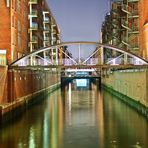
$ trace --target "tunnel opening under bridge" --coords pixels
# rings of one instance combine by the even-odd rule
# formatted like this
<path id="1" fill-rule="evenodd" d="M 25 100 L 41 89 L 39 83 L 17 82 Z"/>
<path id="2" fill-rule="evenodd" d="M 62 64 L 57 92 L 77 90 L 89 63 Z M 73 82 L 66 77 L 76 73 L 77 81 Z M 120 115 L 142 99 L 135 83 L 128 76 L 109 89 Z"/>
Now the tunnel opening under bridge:
<path id="1" fill-rule="evenodd" d="M 64 89 L 66 85 L 67 86 L 70 82 L 71 83 L 73 88 L 75 89 L 79 89 L 81 90 L 86 89 L 90 89 L 92 88 L 91 85 L 94 84 L 97 86 L 97 89 L 101 89 L 101 77 L 61 77 L 61 89 Z"/>

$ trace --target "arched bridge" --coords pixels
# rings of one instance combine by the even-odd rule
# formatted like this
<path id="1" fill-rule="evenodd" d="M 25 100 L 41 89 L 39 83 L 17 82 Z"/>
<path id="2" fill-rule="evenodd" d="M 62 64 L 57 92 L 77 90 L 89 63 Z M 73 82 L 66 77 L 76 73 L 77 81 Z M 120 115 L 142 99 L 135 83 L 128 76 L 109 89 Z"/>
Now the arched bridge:
<path id="1" fill-rule="evenodd" d="M 39 49 L 34 51 L 12 63 L 10 66 L 12 68 L 29 68 L 27 67 L 36 68 L 34 67 L 43 68 L 56 68 L 73 69 L 78 68 L 76 69 L 97 68 L 123 68 L 147 66 L 148 62 L 140 57 L 128 51 L 109 45 L 102 44 L 98 42 L 84 42 L 81 41 L 77 42 L 64 42 L 57 45 L 52 46 Z"/>

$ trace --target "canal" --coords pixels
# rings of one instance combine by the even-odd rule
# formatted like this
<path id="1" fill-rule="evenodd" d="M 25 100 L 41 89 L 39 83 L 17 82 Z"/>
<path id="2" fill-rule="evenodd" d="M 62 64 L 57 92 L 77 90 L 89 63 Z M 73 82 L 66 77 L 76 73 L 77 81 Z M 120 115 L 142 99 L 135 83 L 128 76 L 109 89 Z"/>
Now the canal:
<path id="1" fill-rule="evenodd" d="M 46 99 L 39 104 L 34 105 L 29 109 L 24 112 L 22 116 L 18 117 L 15 121 L 11 121 L 8 125 L 3 126 L 0 130 L 0 148 L 133 148 L 148 148 L 148 122 L 145 118 L 116 98 L 107 92 L 103 90 L 99 90 L 95 84 L 92 84 L 87 87 L 80 87 L 76 86 L 76 83 L 70 83 L 62 89 L 63 90 L 59 89 L 48 95 Z"/>

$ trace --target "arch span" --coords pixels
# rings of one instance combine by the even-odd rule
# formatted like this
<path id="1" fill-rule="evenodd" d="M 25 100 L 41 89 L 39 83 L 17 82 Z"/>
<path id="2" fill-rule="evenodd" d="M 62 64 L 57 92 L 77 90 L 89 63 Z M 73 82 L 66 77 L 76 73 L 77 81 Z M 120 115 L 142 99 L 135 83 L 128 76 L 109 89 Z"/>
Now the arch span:
<path id="1" fill-rule="evenodd" d="M 108 64 L 113 65 L 126 64 L 141 65 L 148 64 L 148 62 L 142 58 L 136 55 L 131 52 L 109 45 L 99 43 L 99 42 L 79 41 L 77 42 L 65 42 L 55 45 L 43 48 L 36 50 L 13 62 L 10 66 L 27 66 L 32 65 L 30 66 L 41 65 L 58 65 L 62 64 L 65 65 L 66 63 L 70 65 L 87 65 L 87 64 L 91 65 L 101 64 L 99 65 Z M 85 48 L 90 46 L 92 48 L 92 52 L 86 57 L 84 58 L 80 57 L 82 56 L 81 51 L 86 49 L 82 49 L 83 45 Z M 78 57 L 76 58 L 70 53 L 69 48 L 73 49 L 72 48 L 72 46 L 73 46 L 79 50 L 77 50 L 78 54 Z M 107 56 L 108 52 L 108 50 L 110 54 L 108 58 Z M 114 55 L 111 54 L 114 53 Z"/>

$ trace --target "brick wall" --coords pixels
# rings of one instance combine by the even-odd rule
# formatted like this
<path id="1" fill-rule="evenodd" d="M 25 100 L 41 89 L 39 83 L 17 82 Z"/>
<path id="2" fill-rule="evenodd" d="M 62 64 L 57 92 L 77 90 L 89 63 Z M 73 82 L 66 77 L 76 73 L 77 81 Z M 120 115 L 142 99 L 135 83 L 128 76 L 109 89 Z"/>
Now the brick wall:
<path id="1" fill-rule="evenodd" d="M 0 3 L 0 49 L 4 49 L 7 50 L 7 63 L 9 64 L 24 54 L 27 53 L 28 49 L 28 1 L 20 1 L 20 5 L 18 6 L 17 2 L 19 1 L 13 0 L 12 0 L 9 7 L 7 7 L 6 2 L 6 0 L 1 0 Z M 20 39 L 17 38 L 21 37 L 20 38 Z M 20 6 L 20 8 L 18 7 Z"/>
<path id="2" fill-rule="evenodd" d="M 148 34 L 147 28 L 148 30 L 148 23 L 147 25 L 148 21 L 148 6 L 147 8 L 148 4 L 148 0 L 140 0 L 140 12 L 139 10 L 140 14 L 140 46 L 141 52 L 143 57 L 148 60 L 148 42 L 147 38 Z"/>
<path id="3" fill-rule="evenodd" d="M 9 27 L 11 27 L 10 16 L 10 11 L 9 7 L 6 7 L 6 0 L 1 0 L 0 3 L 0 49 L 4 49 L 7 50 L 7 57 L 8 61 L 11 61 L 11 31 L 10 33 L 11 28 Z"/>
<path id="4" fill-rule="evenodd" d="M 7 67 L 5 66 L 0 66 L 0 103 L 4 103 L 7 99 Z"/>
<path id="5" fill-rule="evenodd" d="M 42 71 L 24 70 L 18 70 L 12 71 L 14 70 L 9 70 L 8 73 L 8 99 L 4 102 L 12 102 L 16 100 L 18 100 L 22 97 L 26 97 L 24 96 L 30 95 L 48 87 L 57 83 L 58 81 L 58 77 L 56 73 L 52 73 L 47 71 Z"/>

